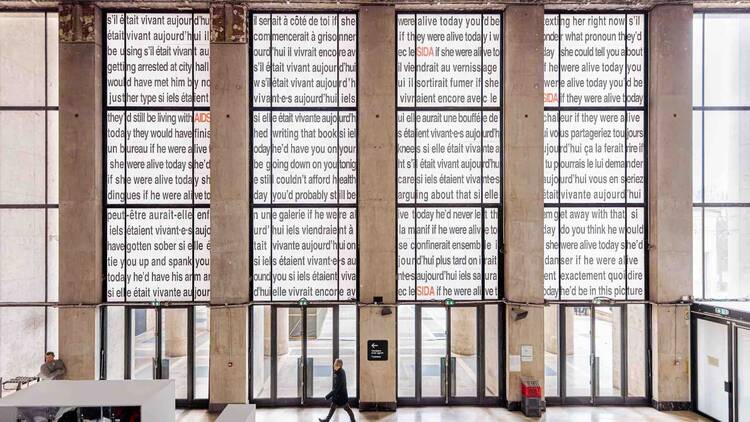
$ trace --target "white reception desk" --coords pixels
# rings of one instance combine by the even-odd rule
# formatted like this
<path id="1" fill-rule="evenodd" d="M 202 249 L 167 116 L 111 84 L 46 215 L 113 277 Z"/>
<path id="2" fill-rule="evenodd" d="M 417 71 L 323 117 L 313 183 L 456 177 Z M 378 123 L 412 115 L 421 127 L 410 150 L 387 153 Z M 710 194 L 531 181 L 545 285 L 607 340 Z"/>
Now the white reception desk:
<path id="1" fill-rule="evenodd" d="M 19 408 L 46 407 L 140 407 L 141 421 L 146 422 L 175 421 L 175 388 L 173 380 L 112 380 L 90 381 L 62 381 L 42 381 L 0 400 L 0 421 L 15 421 L 16 414 Z"/>

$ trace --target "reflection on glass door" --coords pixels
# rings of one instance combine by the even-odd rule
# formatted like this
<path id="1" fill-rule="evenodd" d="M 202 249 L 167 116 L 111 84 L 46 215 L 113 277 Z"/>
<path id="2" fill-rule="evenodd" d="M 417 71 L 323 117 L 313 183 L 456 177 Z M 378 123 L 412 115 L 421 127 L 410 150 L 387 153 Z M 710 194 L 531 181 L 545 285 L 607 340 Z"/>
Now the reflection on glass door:
<path id="1" fill-rule="evenodd" d="M 333 353 L 334 349 L 333 342 L 333 317 L 334 311 L 332 307 L 310 307 L 305 310 L 307 315 L 306 334 L 306 356 L 305 364 L 306 374 L 304 382 L 308 384 L 305 389 L 305 398 L 323 398 L 332 388 L 332 365 L 334 358 Z"/>
<path id="2" fill-rule="evenodd" d="M 591 385 L 591 307 L 587 306 L 565 307 L 566 336 L 565 340 L 566 346 L 566 396 L 571 397 L 590 397 L 592 392 Z"/>
<path id="3" fill-rule="evenodd" d="M 303 332 L 302 309 L 298 308 L 276 307 L 276 337 L 275 341 L 276 351 L 276 398 L 302 398 L 302 360 L 303 356 L 302 349 L 302 336 Z"/>
<path id="4" fill-rule="evenodd" d="M 177 309 L 163 309 L 161 319 L 161 333 L 160 362 L 159 379 L 170 379 L 175 381 L 175 399 L 188 399 L 188 374 L 189 370 L 188 355 L 188 310 L 185 308 Z"/>
<path id="5" fill-rule="evenodd" d="M 445 397 L 445 379 L 447 368 L 446 359 L 447 335 L 447 320 L 446 309 L 442 307 L 422 307 L 421 320 L 421 397 Z"/>
<path id="6" fill-rule="evenodd" d="M 450 372 L 451 376 L 449 381 L 452 386 L 450 393 L 451 397 L 477 397 L 478 365 L 477 316 L 477 307 L 450 307 L 450 340 L 451 344 L 450 355 Z"/>
<path id="7" fill-rule="evenodd" d="M 594 308 L 594 353 L 593 372 L 594 376 L 593 393 L 595 397 L 618 397 L 622 395 L 621 384 L 621 359 L 620 336 L 616 335 L 622 325 L 620 307 L 599 306 Z"/>
<path id="8" fill-rule="evenodd" d="M 145 309 L 135 308 L 130 310 L 131 314 L 131 323 L 130 338 L 131 356 L 130 379 L 145 380 L 149 380 L 157 378 L 156 373 L 157 313 L 156 309 Z"/>

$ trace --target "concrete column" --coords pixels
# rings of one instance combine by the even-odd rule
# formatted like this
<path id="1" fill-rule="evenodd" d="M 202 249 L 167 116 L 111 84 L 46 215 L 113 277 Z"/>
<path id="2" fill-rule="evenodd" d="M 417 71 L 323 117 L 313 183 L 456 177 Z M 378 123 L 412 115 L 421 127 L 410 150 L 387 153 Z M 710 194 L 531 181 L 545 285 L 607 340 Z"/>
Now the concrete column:
<path id="1" fill-rule="evenodd" d="M 250 249 L 249 228 L 250 222 L 249 205 L 249 93 L 248 89 L 249 61 L 244 6 L 217 2 L 210 7 L 211 25 L 210 63 L 211 129 L 210 151 L 211 155 L 211 310 L 210 387 L 209 408 L 216 411 L 229 403 L 246 403 L 248 398 L 247 371 L 247 336 L 248 310 L 246 306 L 226 307 L 222 305 L 249 302 L 249 261 Z"/>
<path id="2" fill-rule="evenodd" d="M 374 296 L 382 296 L 384 304 L 394 304 L 396 300 L 396 262 L 395 153 L 396 149 L 395 128 L 395 7 L 386 5 L 367 5 L 360 8 L 358 45 L 359 121 L 358 220 L 360 273 L 360 301 L 365 304 L 374 302 Z M 361 410 L 396 409 L 396 312 L 392 305 L 390 315 L 381 314 L 385 307 L 373 306 L 360 307 L 359 319 L 360 335 L 359 351 L 360 375 L 359 406 Z M 388 361 L 367 361 L 367 340 L 388 340 Z"/>
<path id="3" fill-rule="evenodd" d="M 59 312 L 59 357 L 66 362 L 68 379 L 98 379 L 98 332 L 95 328 L 98 323 L 98 310 L 90 305 L 100 304 L 102 297 L 102 147 L 101 12 L 93 3 L 62 3 L 59 13 L 59 202 L 59 304 L 76 306 L 61 308 Z"/>
<path id="4" fill-rule="evenodd" d="M 688 408 L 690 399 L 690 371 L 689 320 L 684 318 L 687 307 L 669 304 L 692 292 L 692 212 L 692 26 L 693 10 L 690 4 L 656 6 L 649 14 L 649 169 L 649 182 L 650 299 L 658 304 L 652 308 L 653 398 L 655 406 L 659 409 Z"/>
<path id="5" fill-rule="evenodd" d="M 504 107 L 504 188 L 505 196 L 503 200 L 505 244 L 504 280 L 506 298 L 512 301 L 543 304 L 543 265 L 544 251 L 542 227 L 543 219 L 543 25 L 544 9 L 542 5 L 509 5 L 504 14 L 504 64 Z M 509 408 L 517 408 L 520 400 L 520 376 L 531 376 L 544 385 L 544 308 L 540 306 L 525 306 L 521 308 L 529 312 L 525 319 L 514 321 L 510 304 L 507 308 L 507 360 L 512 355 L 520 355 L 522 345 L 530 345 L 533 349 L 533 361 L 522 362 L 520 372 L 508 372 L 506 388 Z"/>

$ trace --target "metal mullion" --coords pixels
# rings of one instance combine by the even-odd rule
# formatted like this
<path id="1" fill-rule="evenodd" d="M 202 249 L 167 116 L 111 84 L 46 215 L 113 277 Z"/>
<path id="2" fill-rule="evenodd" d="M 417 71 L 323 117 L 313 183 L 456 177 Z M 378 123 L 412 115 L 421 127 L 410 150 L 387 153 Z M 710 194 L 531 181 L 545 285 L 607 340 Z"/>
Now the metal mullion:
<path id="1" fill-rule="evenodd" d="M 334 112 L 338 111 L 353 112 L 358 112 L 357 107 L 347 106 L 342 107 L 338 106 L 320 106 L 316 107 L 306 106 L 257 106 L 251 105 L 252 111 L 262 112 L 266 111 L 293 112 Z"/>
<path id="2" fill-rule="evenodd" d="M 561 261 L 562 249 L 561 245 L 562 241 L 561 230 L 561 208 L 560 204 L 561 200 L 561 168 L 560 164 L 561 160 L 561 107 L 562 103 L 561 80 L 561 41 L 562 37 L 561 20 L 561 14 L 558 12 L 558 70 L 557 75 L 558 85 L 557 118 L 557 125 L 558 167 L 558 175 L 557 186 L 558 190 L 557 207 L 557 229 L 558 241 L 557 245 L 558 253 L 558 284 L 557 299 L 562 299 L 562 268 Z"/>
<path id="3" fill-rule="evenodd" d="M 249 19 L 246 19 L 246 32 L 250 34 L 247 44 L 249 61 L 250 67 L 248 71 L 248 81 L 247 79 L 249 94 L 248 104 L 249 110 L 248 116 L 249 138 L 248 156 L 249 170 L 248 188 L 249 198 L 249 230 L 248 237 L 249 241 L 248 260 L 249 298 L 254 299 L 254 267 L 253 263 L 254 253 L 254 222 L 255 218 L 254 183 L 254 155 L 253 151 L 254 143 L 254 107 L 253 72 L 255 62 L 253 42 L 254 40 L 254 13 L 250 12 Z M 249 372 L 249 400 L 253 399 L 252 373 L 253 371 L 252 358 L 249 354 L 249 360 L 248 364 Z M 252 323 L 251 326 L 250 337 L 252 337 Z M 250 348 L 252 352 L 252 341 L 250 341 Z"/>
<path id="4" fill-rule="evenodd" d="M 451 320 L 452 308 L 446 307 L 441 307 L 445 313 L 446 321 L 446 342 L 444 354 L 445 358 L 445 381 L 441 380 L 444 386 L 444 404 L 448 405 L 454 397 L 453 398 L 452 391 L 454 387 L 452 381 L 452 372 L 455 368 L 451 364 L 451 337 L 452 333 L 451 324 Z"/>
<path id="5" fill-rule="evenodd" d="M 302 319 L 302 333 L 301 337 L 302 345 L 301 343 L 302 353 L 302 363 L 301 367 L 302 373 L 302 390 L 300 396 L 300 404 L 304 406 L 306 398 L 312 399 L 312 397 L 307 397 L 307 384 L 312 381 L 307 379 L 307 358 L 308 354 L 307 347 L 307 342 L 308 338 L 307 333 L 307 313 L 308 307 L 302 305 L 300 308 Z"/>
<path id="6" fill-rule="evenodd" d="M 271 383 L 270 400 L 274 401 L 277 399 L 278 377 L 277 371 L 278 367 L 278 323 L 277 319 L 278 319 L 277 313 L 279 308 L 274 305 L 266 305 L 270 307 L 271 321 L 271 331 L 270 335 L 271 341 L 271 357 L 270 361 L 271 379 Z"/>
<path id="7" fill-rule="evenodd" d="M 415 109 L 413 114 L 414 118 L 414 191 L 414 266 L 415 270 L 414 277 L 414 301 L 418 300 L 418 295 L 417 291 L 418 283 L 418 235 L 417 237 L 418 227 L 417 211 L 418 201 L 418 182 L 417 178 L 418 174 L 417 139 L 417 113 L 416 108 L 417 104 L 417 87 L 418 83 L 417 58 L 417 36 L 418 32 L 417 17 L 417 13 L 414 13 L 414 101 Z M 420 382 L 420 397 L 421 395 L 421 380 Z"/>
<path id="8" fill-rule="evenodd" d="M 333 311 L 333 339 L 332 352 L 334 359 L 340 358 L 340 312 L 339 305 L 333 305 L 329 308 Z"/>
<path id="9" fill-rule="evenodd" d="M 133 337 L 132 328 L 132 313 L 135 308 L 131 308 L 123 307 L 124 315 L 124 331 L 125 331 L 123 352 L 124 354 L 124 379 L 131 379 L 132 371 L 132 335 Z"/>
<path id="10" fill-rule="evenodd" d="M 49 202 L 48 172 L 49 160 L 49 150 L 48 143 L 49 133 L 48 120 L 49 118 L 47 109 L 48 105 L 48 37 L 48 20 L 47 12 L 44 12 L 44 79 L 45 83 L 44 98 L 44 109 L 45 145 L 44 155 L 45 159 L 44 174 L 45 199 L 44 200 L 45 207 L 44 216 L 44 222 L 45 226 L 44 233 L 44 249 L 45 253 L 44 262 L 44 298 L 45 302 L 49 300 L 48 296 L 49 290 L 49 265 L 48 261 L 49 249 L 48 233 L 49 219 L 49 211 L 46 209 Z M 45 306 L 45 322 L 44 326 L 45 342 L 45 352 L 49 349 L 47 340 L 48 334 L 48 321 L 47 323 L 48 310 Z"/>
<path id="11" fill-rule="evenodd" d="M 124 148 L 123 153 L 123 194 L 123 240 L 124 244 L 123 257 L 123 301 L 128 302 L 128 294 L 127 286 L 128 282 L 127 271 L 128 267 L 127 262 L 127 207 L 128 203 L 127 198 L 127 189 L 128 185 L 127 180 L 127 142 L 128 138 L 127 133 L 127 118 L 128 114 L 127 107 L 127 79 L 127 13 L 123 13 L 123 62 L 124 66 L 123 73 L 123 131 L 124 135 L 123 144 Z"/>
<path id="12" fill-rule="evenodd" d="M 558 374 L 558 391 L 561 402 L 564 406 L 567 396 L 566 385 L 567 377 L 566 364 L 567 366 L 566 339 L 567 334 L 566 313 L 567 305 L 560 304 L 558 307 Z"/>
<path id="13" fill-rule="evenodd" d="M 337 85 L 336 89 L 337 93 L 337 105 L 336 109 L 337 120 L 336 124 L 337 128 L 336 138 L 337 146 L 337 176 L 336 187 L 337 193 L 336 197 L 337 213 L 337 228 L 336 232 L 337 238 L 337 246 L 336 250 L 337 256 L 337 290 L 336 295 L 337 301 L 340 300 L 340 271 L 341 267 L 340 258 L 340 251 L 341 247 L 340 238 L 340 215 L 341 211 L 339 207 L 341 194 L 340 183 L 341 152 L 340 145 L 340 113 L 339 109 L 340 105 L 340 14 L 337 12 L 336 17 L 337 32 L 336 43 L 337 52 L 336 56 L 337 62 Z M 336 327 L 336 321 L 333 326 Z"/>
<path id="14" fill-rule="evenodd" d="M 589 364 L 590 378 L 590 401 L 591 405 L 596 405 L 596 400 L 599 394 L 594 387 L 598 381 L 598 371 L 595 370 L 596 354 L 596 349 L 595 338 L 596 332 L 595 315 L 596 307 L 592 305 L 586 306 L 590 311 L 589 320 L 590 318 L 590 330 L 589 334 L 590 352 Z"/>
<path id="15" fill-rule="evenodd" d="M 188 319 L 187 324 L 187 341 L 188 345 L 187 358 L 187 401 L 192 403 L 195 399 L 195 320 L 195 306 L 186 306 L 187 313 L 186 318 Z"/>
<path id="16" fill-rule="evenodd" d="M 269 173 L 270 177 L 269 184 L 269 204 L 273 206 L 273 147 L 273 65 L 273 13 L 269 13 L 269 104 L 269 136 Z M 269 295 L 270 301 L 273 301 L 273 286 L 274 282 L 273 275 L 273 229 L 274 211 L 271 206 L 269 213 L 269 270 L 270 274 L 269 283 Z M 274 395 L 276 393 L 274 388 Z"/>
<path id="17" fill-rule="evenodd" d="M 422 388 L 422 340 L 421 317 L 422 305 L 414 304 L 415 316 L 415 392 L 415 400 L 419 403 L 421 402 Z"/>
<path id="18" fill-rule="evenodd" d="M 483 332 L 485 328 L 485 305 L 474 306 L 475 311 L 476 333 L 476 344 L 477 352 L 476 356 L 477 360 L 477 393 L 476 398 L 479 403 L 484 403 L 486 390 L 485 385 L 486 356 L 485 349 L 486 344 Z"/>
<path id="19" fill-rule="evenodd" d="M 625 177 L 624 184 L 624 199 L 625 203 L 628 203 L 628 195 L 627 170 L 628 164 L 627 160 L 628 140 L 628 133 L 627 129 L 628 117 L 628 100 L 627 96 L 628 80 L 628 68 L 627 64 L 628 50 L 628 43 L 627 39 L 628 31 L 628 13 L 625 16 L 625 33 L 624 78 L 624 101 L 625 107 L 624 114 L 625 120 L 624 125 L 625 129 L 624 134 L 624 173 Z M 625 300 L 628 299 L 628 243 L 628 214 L 626 210 L 625 214 L 624 225 L 624 233 L 625 245 L 624 252 L 625 260 L 624 271 L 625 293 Z"/>
<path id="20" fill-rule="evenodd" d="M 623 399 L 627 399 L 629 395 L 629 385 L 628 380 L 629 376 L 628 371 L 629 354 L 628 341 L 628 305 L 619 305 L 621 313 L 620 348 L 621 359 L 620 374 L 621 395 Z"/>
<path id="21" fill-rule="evenodd" d="M 210 203 L 198 203 L 193 206 L 189 203 L 137 203 L 135 204 L 113 204 L 107 205 L 107 208 L 116 209 L 188 209 L 194 208 L 197 209 L 210 209 Z"/>
<path id="22" fill-rule="evenodd" d="M 481 239 L 481 299 L 485 300 L 485 213 L 483 209 L 480 209 Z M 484 149 L 483 112 L 480 108 L 480 202 L 484 204 L 484 162 L 483 156 Z M 483 86 L 484 66 L 484 62 L 483 58 L 484 54 L 484 14 L 480 14 L 480 105 L 484 106 Z"/>
<path id="23" fill-rule="evenodd" d="M 702 14 L 701 37 L 701 127 L 701 202 L 705 204 L 705 47 L 705 14 Z M 701 207 L 701 272 L 701 284 L 702 288 L 701 297 L 706 298 L 706 285 L 705 254 L 705 210 Z"/>
<path id="24" fill-rule="evenodd" d="M 139 105 L 128 106 L 108 105 L 104 107 L 108 111 L 121 111 L 144 112 L 173 112 L 177 113 L 180 112 L 203 111 L 210 111 L 210 107 L 204 106 L 182 106 L 178 105 L 156 106 L 137 106 Z"/>
<path id="25" fill-rule="evenodd" d="M 579 111 L 586 112 L 586 111 L 593 112 L 612 112 L 628 110 L 629 111 L 645 111 L 647 107 L 645 106 L 544 106 L 544 111 L 556 111 L 558 110 L 570 112 L 575 112 Z M 560 88 L 558 86 L 558 91 Z"/>
<path id="26" fill-rule="evenodd" d="M 157 379 L 162 379 L 162 374 L 163 370 L 162 363 L 162 359 L 163 349 L 162 344 L 164 340 L 164 332 L 165 330 L 162 324 L 164 319 L 163 316 L 164 308 L 153 308 L 155 313 L 156 321 L 155 327 L 156 335 L 155 347 L 156 367 L 156 373 Z M 150 309 L 145 309 L 147 313 Z"/>
<path id="27" fill-rule="evenodd" d="M 195 175 L 195 149 L 196 145 L 195 136 L 195 93 L 196 89 L 195 68 L 195 15 L 194 11 L 191 15 L 191 83 L 192 87 L 191 104 L 191 137 L 192 149 L 191 147 L 192 172 L 191 191 L 192 189 L 191 202 L 191 222 L 192 226 L 191 241 L 191 265 L 192 269 L 191 273 L 192 283 L 192 301 L 195 301 L 196 262 L 195 261 L 195 215 L 196 211 L 195 206 L 195 188 L 196 184 Z M 188 398 L 192 399 L 192 383 L 189 381 L 188 386 L 189 391 Z M 189 367 L 188 373 L 191 372 Z"/>

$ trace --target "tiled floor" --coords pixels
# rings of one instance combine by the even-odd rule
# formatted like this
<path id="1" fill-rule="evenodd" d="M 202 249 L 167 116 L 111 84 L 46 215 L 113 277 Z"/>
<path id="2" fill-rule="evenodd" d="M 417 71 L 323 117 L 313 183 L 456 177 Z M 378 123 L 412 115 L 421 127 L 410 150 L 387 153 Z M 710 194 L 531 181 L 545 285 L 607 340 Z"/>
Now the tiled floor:
<path id="1" fill-rule="evenodd" d="M 401 407 L 394 413 L 367 412 L 360 415 L 354 408 L 356 420 L 361 421 L 406 422 L 462 422 L 495 420 L 500 421 L 516 421 L 539 420 L 524 417 L 518 412 L 509 412 L 503 409 L 470 407 L 429 407 L 419 408 Z M 678 422 L 708 421 L 690 412 L 658 412 L 652 408 L 618 407 L 556 407 L 548 409 L 541 420 L 546 421 L 575 422 L 606 422 L 629 421 Z M 275 409 L 258 409 L 256 422 L 282 421 L 287 422 L 310 422 L 326 415 L 328 409 L 318 408 L 279 408 Z M 213 422 L 217 416 L 203 411 L 193 410 L 191 411 L 178 411 L 177 422 Z M 348 418 L 344 410 L 339 410 L 332 420 L 334 422 L 347 422 Z"/>

